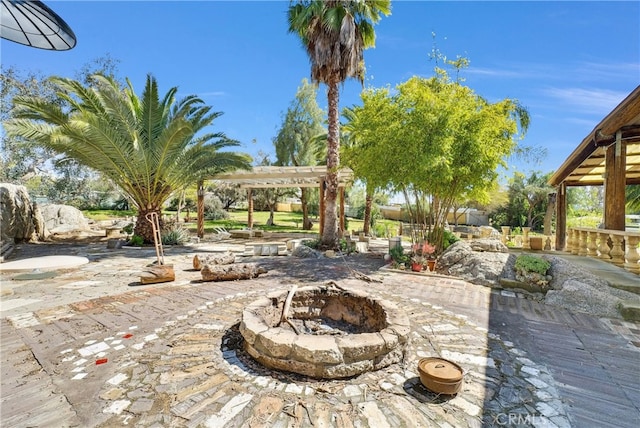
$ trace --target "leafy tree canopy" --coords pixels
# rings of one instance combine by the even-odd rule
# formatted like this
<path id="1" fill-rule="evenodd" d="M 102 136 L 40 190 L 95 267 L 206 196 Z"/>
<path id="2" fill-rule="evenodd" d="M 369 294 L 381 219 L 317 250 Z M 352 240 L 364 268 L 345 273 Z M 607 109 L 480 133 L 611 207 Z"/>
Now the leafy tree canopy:
<path id="1" fill-rule="evenodd" d="M 171 88 L 164 96 L 160 95 L 157 81 L 151 75 L 147 76 L 145 88 L 141 97 L 137 96 L 129 80 L 124 91 L 113 77 L 93 74 L 90 86 L 73 79 L 54 77 L 50 79 L 57 89 L 55 100 L 32 96 L 15 98 L 14 118 L 4 123 L 8 134 L 32 141 L 39 146 L 49 148 L 99 172 L 119 186 L 138 208 L 138 219 L 135 232 L 147 241 L 153 240 L 153 233 L 145 217 L 147 213 L 159 212 L 163 204 L 173 192 L 218 173 L 238 168 L 250 168 L 250 159 L 247 155 L 221 150 L 240 144 L 221 133 L 202 133 L 222 113 L 215 112 L 194 95 L 178 100 L 174 99 L 178 88 Z"/>
<path id="2" fill-rule="evenodd" d="M 316 137 L 326 134 L 323 124 L 325 113 L 318 105 L 316 100 L 317 92 L 315 85 L 309 83 L 307 79 L 303 79 L 301 85 L 298 89 L 294 98 L 283 117 L 283 122 L 276 136 L 273 141 L 276 153 L 276 159 L 275 164 L 279 166 L 294 166 L 315 165 L 324 160 L 316 156 L 322 152 L 319 146 L 323 146 L 327 143 Z"/>
<path id="3" fill-rule="evenodd" d="M 431 78 L 413 77 L 397 86 L 393 92 L 389 88 L 369 89 L 362 92 L 362 106 L 357 106 L 345 112 L 351 123 L 346 126 L 352 134 L 354 143 L 343 149 L 343 156 L 359 177 L 378 188 L 389 186 L 394 191 L 401 192 L 416 203 L 431 204 L 431 221 L 423 209 L 418 209 L 414 218 L 419 223 L 433 222 L 435 231 L 441 227 L 448 211 L 456 200 L 471 199 L 486 203 L 490 191 L 495 188 L 498 167 L 505 164 L 505 158 L 514 152 L 518 140 L 526 131 L 529 121 L 528 112 L 515 100 L 507 99 L 492 103 L 479 96 L 470 88 L 450 79 L 444 70 L 436 69 L 436 76 Z"/>
<path id="4" fill-rule="evenodd" d="M 79 208 L 108 206 L 118 196 L 113 184 L 101 178 L 97 173 L 72 159 L 56 153 L 50 148 L 37 145 L 34 141 L 3 133 L 0 142 L 0 181 L 25 185 L 32 195 L 46 196 L 51 202 L 71 204 Z M 65 101 L 56 96 L 57 88 L 53 81 L 39 71 L 23 71 L 14 66 L 3 64 L 0 76 L 0 119 L 3 123 L 12 118 L 15 97 L 40 97 L 63 106 Z M 88 85 L 92 75 L 97 72 L 116 78 L 119 61 L 107 54 L 89 62 L 76 72 L 76 78 Z"/>

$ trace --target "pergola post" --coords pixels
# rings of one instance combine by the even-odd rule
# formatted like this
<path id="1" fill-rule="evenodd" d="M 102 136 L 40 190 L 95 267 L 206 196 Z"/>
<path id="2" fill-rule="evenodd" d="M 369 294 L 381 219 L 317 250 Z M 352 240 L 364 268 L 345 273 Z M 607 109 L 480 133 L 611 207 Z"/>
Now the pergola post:
<path id="1" fill-rule="evenodd" d="M 557 251 L 564 251 L 566 246 L 566 239 L 567 227 L 566 229 L 567 205 L 566 185 L 563 181 L 557 188 L 556 201 L 556 240 L 555 247 Z"/>
<path id="2" fill-rule="evenodd" d="M 322 237 L 324 228 L 324 196 L 326 184 L 323 176 L 320 180 L 319 191 L 319 236 Z"/>
<path id="3" fill-rule="evenodd" d="M 345 196 L 345 188 L 343 187 L 339 187 L 339 196 L 340 200 L 339 205 L 340 203 L 339 212 L 339 226 L 341 234 L 341 236 L 344 235 L 345 229 L 345 200 L 344 202 Z"/>
<path id="4" fill-rule="evenodd" d="M 248 213 L 247 228 L 252 229 L 253 227 L 253 205 L 252 192 L 252 188 L 247 188 Z"/>
<path id="5" fill-rule="evenodd" d="M 626 175 L 626 147 L 622 142 L 621 137 L 622 133 L 619 129 L 616 133 L 616 138 L 614 143 L 607 147 L 605 156 L 604 201 L 604 228 L 612 230 L 625 230 L 625 197 Z"/>
<path id="6" fill-rule="evenodd" d="M 197 183 L 197 238 L 203 238 L 204 236 L 204 183 L 201 179 Z"/>

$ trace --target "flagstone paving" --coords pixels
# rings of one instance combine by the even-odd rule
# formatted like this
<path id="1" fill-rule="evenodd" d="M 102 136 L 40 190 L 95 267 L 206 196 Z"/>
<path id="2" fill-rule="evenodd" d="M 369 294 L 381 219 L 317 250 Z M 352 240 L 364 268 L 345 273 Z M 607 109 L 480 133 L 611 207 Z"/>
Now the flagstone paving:
<path id="1" fill-rule="evenodd" d="M 296 259 L 289 257 L 259 257 L 248 259 L 269 268 L 268 273 L 253 280 L 218 283 L 203 283 L 190 265 L 192 256 L 206 246 L 167 249 L 167 262 L 175 264 L 176 282 L 135 287 L 141 269 L 155 258 L 154 250 L 121 250 L 106 252 L 103 244 L 76 247 L 74 255 L 87 256 L 91 262 L 76 269 L 60 272 L 53 278 L 13 281 L 9 275 L 1 276 L 3 288 L 0 337 L 2 379 L 0 425 L 16 427 L 39 426 L 246 427 L 419 427 L 502 426 L 577 427 L 636 427 L 640 422 L 640 326 L 620 320 L 604 320 L 545 306 L 516 294 L 500 292 L 448 277 L 407 274 L 381 270 L 382 258 L 363 255 L 331 259 Z M 404 362 L 376 372 L 370 372 L 350 379 L 325 381 L 265 369 L 245 354 L 237 327 L 244 306 L 269 292 L 289 289 L 292 284 L 321 284 L 333 279 L 343 287 L 366 291 L 401 306 L 411 321 L 411 334 Z M 422 386 L 417 375 L 418 358 L 436 355 L 459 363 L 465 371 L 463 389 L 455 396 L 437 396 Z M 365 282 L 354 270 L 380 282 Z M 20 299 L 29 302 L 11 306 L 10 301 Z M 13 293 L 3 292 L 9 284 Z"/>

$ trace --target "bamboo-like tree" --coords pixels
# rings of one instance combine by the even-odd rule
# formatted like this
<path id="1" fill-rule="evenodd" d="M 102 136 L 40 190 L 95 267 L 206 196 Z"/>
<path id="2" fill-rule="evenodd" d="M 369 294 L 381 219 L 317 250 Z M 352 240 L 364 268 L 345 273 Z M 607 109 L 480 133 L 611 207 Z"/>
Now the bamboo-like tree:
<path id="1" fill-rule="evenodd" d="M 192 95 L 176 101 L 177 86 L 172 88 L 161 98 L 156 80 L 152 75 L 147 76 L 146 85 L 141 97 L 137 96 L 130 81 L 123 90 L 114 78 L 95 74 L 89 84 L 67 78 L 53 77 L 52 81 L 58 88 L 57 95 L 64 103 L 38 97 L 18 97 L 14 99 L 15 107 L 13 118 L 4 123 L 7 133 L 25 138 L 74 160 L 99 172 L 122 189 L 134 203 L 138 211 L 135 233 L 150 242 L 154 239 L 151 225 L 146 219 L 146 215 L 154 212 L 159 214 L 163 204 L 173 193 L 214 174 L 241 168 L 249 170 L 251 159 L 247 154 L 221 150 L 240 145 L 237 141 L 229 139 L 221 132 L 199 134 L 223 113 L 214 111 L 200 99 Z"/>
<path id="2" fill-rule="evenodd" d="M 288 12 L 289 31 L 296 34 L 300 39 L 309 57 L 311 65 L 311 78 L 314 83 L 322 83 L 327 84 L 328 111 L 327 164 L 324 222 L 320 245 L 327 248 L 336 248 L 338 243 L 338 233 L 336 207 L 336 202 L 338 191 L 338 170 L 340 165 L 339 116 L 339 85 L 349 78 L 357 78 L 362 83 L 364 79 L 364 50 L 375 45 L 375 34 L 373 25 L 379 21 L 382 15 L 390 15 L 390 0 L 301 0 L 292 2 Z"/>
<path id="3" fill-rule="evenodd" d="M 345 122 L 341 125 L 342 135 L 345 142 L 341 148 L 341 153 L 346 165 L 352 169 L 356 177 L 365 183 L 365 203 L 363 232 L 370 235 L 371 217 L 374 193 L 382 189 L 386 191 L 389 183 L 383 171 L 386 167 L 386 163 L 380 161 L 376 151 L 370 149 L 385 133 L 391 119 L 389 109 L 390 105 L 388 89 L 367 89 L 360 94 L 364 105 L 344 108 L 342 112 Z"/>
<path id="4" fill-rule="evenodd" d="M 291 103 L 284 117 L 282 125 L 273 141 L 276 152 L 276 166 L 314 166 L 322 162 L 318 156 L 320 145 L 326 146 L 323 140 L 318 139 L 318 135 L 327 135 L 322 125 L 324 118 L 324 111 L 317 105 L 316 98 L 317 93 L 316 86 L 309 83 L 306 78 L 296 92 L 295 98 Z M 300 187 L 300 194 L 303 216 L 303 230 L 312 230 L 313 224 L 309 217 L 308 205 L 310 188 L 306 187 Z"/>

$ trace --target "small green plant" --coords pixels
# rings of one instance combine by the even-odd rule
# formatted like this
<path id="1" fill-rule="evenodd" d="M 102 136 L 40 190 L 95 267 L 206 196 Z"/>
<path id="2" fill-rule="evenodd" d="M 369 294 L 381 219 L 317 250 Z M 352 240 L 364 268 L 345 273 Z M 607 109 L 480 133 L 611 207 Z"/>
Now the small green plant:
<path id="1" fill-rule="evenodd" d="M 320 239 L 310 239 L 308 240 L 304 240 L 302 241 L 302 245 L 304 245 L 310 248 L 318 250 L 321 240 L 320 242 Z"/>
<path id="2" fill-rule="evenodd" d="M 409 255 L 404 253 L 404 250 L 402 246 L 395 246 L 390 249 L 389 253 L 393 261 L 398 264 L 402 264 L 407 263 L 411 260 Z"/>
<path id="3" fill-rule="evenodd" d="M 176 223 L 170 226 L 167 230 L 163 232 L 161 237 L 163 245 L 181 245 L 185 243 L 189 240 L 190 236 L 188 231 Z"/>
<path id="4" fill-rule="evenodd" d="M 549 262 L 539 257 L 532 255 L 524 254 L 517 256 L 515 264 L 515 269 L 520 271 L 537 273 L 541 275 L 545 275 L 551 266 Z"/>
<path id="5" fill-rule="evenodd" d="M 142 246 L 144 242 L 144 240 L 141 236 L 137 235 L 133 235 L 129 241 L 129 245 L 132 246 Z"/>
<path id="6" fill-rule="evenodd" d="M 128 236 L 133 235 L 134 225 L 133 223 L 130 223 L 128 224 L 122 228 L 122 231 Z"/>
<path id="7" fill-rule="evenodd" d="M 340 251 L 345 254 L 350 254 L 355 252 L 355 243 L 344 238 L 341 238 L 339 242 Z"/>
<path id="8" fill-rule="evenodd" d="M 451 245 L 460 240 L 454 233 L 447 229 L 444 229 L 443 238 L 443 250 L 445 250 Z"/>

